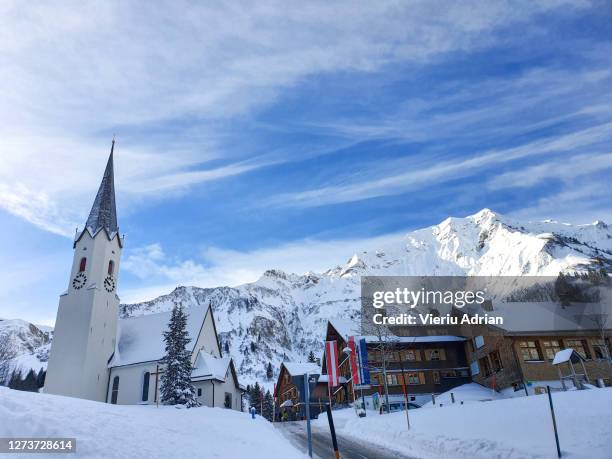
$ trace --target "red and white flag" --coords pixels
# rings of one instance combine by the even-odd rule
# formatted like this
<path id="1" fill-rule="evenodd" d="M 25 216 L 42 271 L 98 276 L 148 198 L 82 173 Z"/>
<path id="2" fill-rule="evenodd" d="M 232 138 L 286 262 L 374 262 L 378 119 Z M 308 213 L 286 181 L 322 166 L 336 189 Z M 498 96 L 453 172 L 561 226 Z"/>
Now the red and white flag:
<path id="1" fill-rule="evenodd" d="M 328 383 L 329 387 L 335 387 L 339 385 L 338 353 L 337 352 L 337 341 L 326 341 L 325 350 L 326 358 L 326 362 L 328 377 Z"/>
<path id="2" fill-rule="evenodd" d="M 348 346 L 350 349 L 350 354 L 349 359 L 351 371 L 352 381 L 353 385 L 360 385 L 360 380 L 358 362 L 356 349 L 356 345 L 355 341 L 354 336 L 350 336 L 348 340 Z"/>

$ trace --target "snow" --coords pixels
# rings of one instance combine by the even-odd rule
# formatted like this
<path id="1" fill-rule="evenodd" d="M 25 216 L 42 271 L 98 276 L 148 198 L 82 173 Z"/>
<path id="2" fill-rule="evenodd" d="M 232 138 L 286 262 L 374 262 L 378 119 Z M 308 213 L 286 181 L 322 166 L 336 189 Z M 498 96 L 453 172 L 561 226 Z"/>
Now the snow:
<path id="1" fill-rule="evenodd" d="M 557 352 L 554 357 L 552 364 L 555 365 L 563 363 L 568 362 L 574 353 L 574 350 L 570 348 L 566 349 L 564 349 Z M 576 353 L 576 355 L 580 355 L 578 354 Z"/>
<path id="2" fill-rule="evenodd" d="M 287 362 L 283 362 L 283 364 L 291 376 L 303 375 L 307 373 L 312 374 L 320 374 L 321 368 L 317 364 L 313 363 L 301 363 Z"/>
<path id="3" fill-rule="evenodd" d="M 243 458 L 304 458 L 303 454 L 297 450 L 268 422 L 260 417 L 254 420 L 248 414 L 226 409 L 202 407 L 189 409 L 178 409 L 167 406 L 120 406 L 45 394 L 22 392 L 0 387 L 0 437 L 71 437 L 77 439 L 77 457 L 104 458 L 128 458 L 142 457 L 167 459 L 177 457 Z"/>
<path id="4" fill-rule="evenodd" d="M 192 374 L 192 379 L 215 379 L 224 381 L 231 361 L 231 357 L 221 358 L 217 358 L 209 354 L 199 352 Z"/>
<path id="5" fill-rule="evenodd" d="M 382 415 L 370 411 L 366 418 L 358 418 L 353 409 L 334 411 L 334 420 L 338 434 L 393 449 L 403 455 L 422 458 L 519 459 L 556 458 L 556 448 L 547 394 L 480 402 L 476 401 L 480 396 L 474 388 L 461 391 L 465 397 L 475 397 L 472 403 L 460 404 L 444 399 L 444 406 L 409 410 L 411 429 L 407 430 L 405 411 Z M 552 394 L 563 457 L 586 459 L 610 459 L 612 431 L 612 388 L 579 391 L 557 392 Z M 325 429 L 328 421 L 321 416 L 315 423 L 316 428 Z"/>
<path id="6" fill-rule="evenodd" d="M 110 366 L 119 366 L 158 360 L 164 356 L 165 350 L 165 344 L 163 340 L 163 332 L 167 330 L 171 315 L 171 311 L 119 320 L 118 329 L 118 346 Z M 186 309 L 187 316 L 187 329 L 188 335 L 191 340 L 189 344 L 193 349 L 207 312 L 208 307 L 198 305 Z"/>

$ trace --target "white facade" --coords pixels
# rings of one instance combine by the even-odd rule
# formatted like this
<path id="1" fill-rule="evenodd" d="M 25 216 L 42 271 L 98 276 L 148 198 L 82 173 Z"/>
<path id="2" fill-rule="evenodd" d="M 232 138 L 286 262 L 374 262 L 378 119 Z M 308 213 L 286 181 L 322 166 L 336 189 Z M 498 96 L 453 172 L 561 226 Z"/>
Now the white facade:
<path id="1" fill-rule="evenodd" d="M 166 312 L 125 319 L 120 319 L 118 327 L 118 344 L 110 364 L 110 374 L 106 399 L 108 403 L 125 404 L 153 404 L 160 403 L 161 377 L 165 367 L 160 362 L 164 354 L 163 333 L 170 319 L 170 312 Z M 203 406 L 224 407 L 238 410 L 242 408 L 242 392 L 231 359 L 222 357 L 211 307 L 195 306 L 186 310 L 187 314 L 187 332 L 191 342 L 191 361 L 193 366 L 192 381 L 195 388 L 198 400 Z"/>
<path id="2" fill-rule="evenodd" d="M 53 340 L 49 359 L 44 392 L 99 401 L 105 400 L 109 375 L 108 362 L 115 348 L 119 298 L 116 293 L 117 280 L 122 249 L 122 242 L 117 230 L 114 195 L 112 149 L 105 173 L 85 228 L 75 241 L 72 267 L 67 291 L 60 296 Z"/>

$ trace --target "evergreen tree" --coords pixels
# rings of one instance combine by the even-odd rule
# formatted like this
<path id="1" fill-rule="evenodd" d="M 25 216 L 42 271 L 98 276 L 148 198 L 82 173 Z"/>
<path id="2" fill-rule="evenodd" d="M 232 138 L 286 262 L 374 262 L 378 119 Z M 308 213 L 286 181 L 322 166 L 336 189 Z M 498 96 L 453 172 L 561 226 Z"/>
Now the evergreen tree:
<path id="1" fill-rule="evenodd" d="M 22 386 L 22 382 L 21 375 L 19 371 L 13 371 L 9 380 L 8 387 L 11 389 L 17 390 L 21 390 Z"/>
<path id="2" fill-rule="evenodd" d="M 261 406 L 262 402 L 263 392 L 258 382 L 257 381 L 253 387 L 252 386 L 250 397 L 250 406 L 256 409 L 257 414 L 261 415 Z"/>
<path id="3" fill-rule="evenodd" d="M 31 369 L 30 370 L 24 380 L 23 379 L 21 390 L 33 392 L 38 392 L 37 376 L 35 372 Z"/>
<path id="4" fill-rule="evenodd" d="M 312 363 L 316 363 L 316 358 L 314 352 L 311 350 L 308 356 L 308 360 L 307 361 Z"/>
<path id="5" fill-rule="evenodd" d="M 269 390 L 267 390 L 264 397 L 263 404 L 263 415 L 267 420 L 272 421 L 273 411 L 273 398 Z"/>
<path id="6" fill-rule="evenodd" d="M 266 369 L 266 377 L 268 380 L 272 380 L 273 376 L 273 369 L 271 363 L 269 362 Z"/>
<path id="7" fill-rule="evenodd" d="M 187 349 L 187 344 L 191 341 L 186 330 L 187 321 L 187 317 L 182 307 L 176 305 L 173 309 L 170 321 L 168 325 L 168 329 L 163 333 L 165 345 L 165 355 L 161 362 L 165 365 L 165 369 L 161 376 L 161 399 L 162 403 L 170 405 L 184 405 L 189 408 L 198 405 L 195 393 L 195 389 L 191 383 L 191 379 L 192 367 L 190 357 L 190 353 Z"/>
<path id="8" fill-rule="evenodd" d="M 230 351 L 229 344 L 227 341 L 225 341 L 224 346 L 224 351 L 226 355 L 229 355 Z"/>
<path id="9" fill-rule="evenodd" d="M 43 387 L 44 387 L 45 380 L 46 376 L 46 371 L 45 371 L 41 368 L 37 376 L 37 385 L 39 389 Z"/>
<path id="10" fill-rule="evenodd" d="M 256 351 L 256 346 L 255 342 L 251 342 L 250 347 L 251 351 L 254 352 Z"/>

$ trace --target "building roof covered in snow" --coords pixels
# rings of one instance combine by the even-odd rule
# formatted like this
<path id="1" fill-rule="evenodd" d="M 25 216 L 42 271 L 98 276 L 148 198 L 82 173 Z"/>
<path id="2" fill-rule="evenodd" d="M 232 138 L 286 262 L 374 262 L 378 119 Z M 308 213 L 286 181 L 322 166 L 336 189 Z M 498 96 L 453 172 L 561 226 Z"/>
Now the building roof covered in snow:
<path id="1" fill-rule="evenodd" d="M 167 330 L 172 311 L 168 311 L 160 313 L 151 314 L 119 320 L 117 331 L 118 338 L 115 352 L 109 366 L 121 366 L 144 362 L 160 360 L 164 356 L 165 346 L 163 339 L 163 332 Z M 210 306 L 199 305 L 184 309 L 187 315 L 187 331 L 192 352 Z"/>
<path id="2" fill-rule="evenodd" d="M 486 311 L 490 315 L 498 315 L 503 317 L 503 324 L 499 327 L 511 333 L 533 332 L 538 331 L 546 332 L 559 331 L 575 331 L 596 330 L 602 327 L 606 329 L 612 328 L 612 305 L 605 302 L 597 303 L 574 303 L 570 305 L 564 306 L 557 302 L 501 302 L 493 304 L 493 311 Z"/>
<path id="3" fill-rule="evenodd" d="M 288 373 L 292 376 L 302 375 L 306 373 L 313 374 L 320 374 L 321 368 L 315 363 L 305 362 L 307 363 L 283 362 L 282 364 L 286 369 Z"/>
<path id="4" fill-rule="evenodd" d="M 214 379 L 224 381 L 231 363 L 231 357 L 219 358 L 215 357 L 209 354 L 200 352 L 196 360 L 192 373 L 192 379 L 197 379 L 201 380 Z"/>

